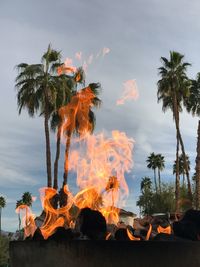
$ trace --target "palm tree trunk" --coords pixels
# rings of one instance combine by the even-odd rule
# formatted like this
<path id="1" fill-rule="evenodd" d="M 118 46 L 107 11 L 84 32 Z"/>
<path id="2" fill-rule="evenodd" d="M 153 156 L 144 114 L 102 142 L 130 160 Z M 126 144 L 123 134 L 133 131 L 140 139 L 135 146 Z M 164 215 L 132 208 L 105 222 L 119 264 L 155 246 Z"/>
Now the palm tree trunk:
<path id="1" fill-rule="evenodd" d="M 176 173 L 175 190 L 176 208 L 176 212 L 179 212 L 180 208 L 180 200 L 179 202 L 180 196 L 180 184 L 179 167 L 179 114 L 177 100 L 176 94 L 176 90 L 174 88 L 173 99 L 173 114 L 175 122 L 176 132 L 176 138 L 177 142 L 176 151 Z"/>
<path id="2" fill-rule="evenodd" d="M 188 166 L 186 158 L 186 155 L 183 142 L 182 137 L 180 133 L 180 130 L 178 126 L 178 132 L 180 143 L 183 156 L 184 164 L 184 169 L 186 173 L 187 182 L 188 190 L 188 196 L 192 203 L 192 197 L 193 199 L 192 193 L 190 179 L 189 175 Z"/>
<path id="3" fill-rule="evenodd" d="M 175 187 L 175 191 L 176 207 L 176 212 L 179 212 L 180 208 L 179 206 L 180 202 L 179 204 L 180 194 L 180 183 L 179 168 L 179 144 L 178 133 L 176 138 L 177 138 L 176 154 L 176 174 Z"/>
<path id="4" fill-rule="evenodd" d="M 67 135 L 66 147 L 65 152 L 65 157 L 64 168 L 63 183 L 63 188 L 67 183 L 68 178 L 69 166 L 69 152 L 71 141 L 71 130 Z"/>
<path id="5" fill-rule="evenodd" d="M 2 208 L 0 206 L 0 237 L 1 235 L 1 230 L 2 232 L 1 223 L 1 218 Z"/>
<path id="6" fill-rule="evenodd" d="M 60 149 L 61 133 L 61 128 L 59 124 L 58 128 L 57 137 L 56 153 L 56 155 L 54 163 L 54 183 L 53 188 L 57 190 L 58 188 L 58 163 L 60 155 Z"/>
<path id="7" fill-rule="evenodd" d="M 182 184 L 183 182 L 183 186 L 185 186 L 185 173 L 183 169 L 183 177 L 182 177 L 183 179 Z"/>
<path id="8" fill-rule="evenodd" d="M 161 182 L 160 169 L 158 167 L 158 175 L 159 189 L 159 193 L 161 193 Z"/>
<path id="9" fill-rule="evenodd" d="M 197 148 L 196 165 L 195 170 L 196 168 L 196 208 L 199 209 L 200 209 L 200 121 L 199 119 L 198 128 L 198 133 L 197 144 Z"/>
<path id="10" fill-rule="evenodd" d="M 158 190 L 157 185 L 156 172 L 155 168 L 154 170 L 154 180 L 156 193 L 157 195 Z"/>
<path id="11" fill-rule="evenodd" d="M 50 141 L 49 129 L 48 122 L 49 118 L 48 101 L 47 94 L 45 91 L 45 103 L 44 120 L 45 135 L 46 139 L 46 159 L 47 177 L 47 185 L 48 187 L 52 187 L 51 167 L 51 158 Z"/>
<path id="12" fill-rule="evenodd" d="M 18 214 L 19 226 L 19 233 L 21 229 L 21 223 L 20 212 L 20 210 Z"/>

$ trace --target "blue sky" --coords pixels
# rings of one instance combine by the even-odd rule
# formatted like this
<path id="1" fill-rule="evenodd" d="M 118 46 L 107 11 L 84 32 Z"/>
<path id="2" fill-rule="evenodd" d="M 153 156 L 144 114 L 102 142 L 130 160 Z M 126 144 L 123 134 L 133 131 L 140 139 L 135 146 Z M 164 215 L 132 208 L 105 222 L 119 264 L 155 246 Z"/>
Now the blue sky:
<path id="1" fill-rule="evenodd" d="M 29 118 L 25 110 L 20 117 L 17 111 L 16 94 L 14 83 L 17 73 L 14 67 L 21 62 L 38 63 L 49 43 L 56 49 L 62 51 L 63 58 L 69 57 L 74 58 L 76 51 L 82 51 L 83 56 L 87 58 L 92 54 L 96 55 L 104 47 L 110 48 L 110 53 L 94 61 L 89 67 L 86 82 L 100 82 L 103 89 L 102 94 L 103 106 L 97 113 L 97 122 L 96 133 L 103 130 L 109 133 L 116 129 L 126 132 L 127 135 L 135 140 L 133 155 L 134 165 L 132 172 L 126 176 L 130 191 L 126 209 L 138 212 L 135 203 L 139 194 L 140 178 L 146 175 L 152 176 L 152 172 L 146 168 L 146 158 L 152 152 L 161 153 L 165 156 L 166 168 L 162 175 L 163 181 L 173 180 L 171 170 L 175 155 L 175 131 L 171 113 L 162 113 L 161 104 L 157 104 L 156 95 L 157 91 L 158 71 L 161 56 L 168 57 L 170 49 L 185 54 L 185 60 L 193 65 L 188 71 L 188 75 L 193 79 L 200 70 L 200 2 L 196 0 L 189 1 L 183 0 L 164 1 L 154 0 L 127 0 L 123 1 L 115 0 L 76 0 L 72 1 L 64 0 L 53 1 L 23 0 L 14 1 L 8 0 L 0 0 L 0 33 L 1 39 L 0 48 L 0 79 L 1 83 L 0 114 L 0 195 L 6 196 L 7 206 L 3 211 L 2 226 L 4 230 L 15 230 L 17 226 L 17 217 L 14 211 L 16 200 L 20 199 L 23 192 L 28 191 L 39 197 L 33 206 L 33 211 L 38 215 L 41 209 L 38 189 L 46 184 L 43 118 Z M 183 112 L 181 116 L 181 129 L 187 152 L 190 156 L 192 173 L 193 172 L 196 149 L 196 135 L 198 119 Z M 130 79 L 135 79 L 138 85 L 139 97 L 137 101 L 128 101 L 122 106 L 115 105 L 117 99 L 121 96 L 124 82 Z M 61 161 L 59 171 L 62 178 L 62 163 Z M 52 133 L 52 145 L 54 146 L 55 137 Z"/>

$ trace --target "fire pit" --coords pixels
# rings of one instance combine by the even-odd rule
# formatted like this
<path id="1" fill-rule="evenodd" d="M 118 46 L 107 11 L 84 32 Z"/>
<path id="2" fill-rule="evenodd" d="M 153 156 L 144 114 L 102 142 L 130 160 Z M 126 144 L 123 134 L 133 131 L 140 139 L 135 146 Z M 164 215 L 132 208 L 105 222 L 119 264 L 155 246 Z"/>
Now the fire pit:
<path id="1" fill-rule="evenodd" d="M 66 266 L 73 267 L 108 267 L 112 266 L 113 267 L 131 266 L 136 267 L 174 267 L 195 267 L 200 266 L 200 243 L 191 241 L 181 242 L 146 241 L 103 241 L 79 240 L 59 242 L 49 240 L 44 241 L 14 241 L 10 242 L 10 261 L 11 267 L 43 267 L 47 266 L 56 267 L 62 267 Z"/>

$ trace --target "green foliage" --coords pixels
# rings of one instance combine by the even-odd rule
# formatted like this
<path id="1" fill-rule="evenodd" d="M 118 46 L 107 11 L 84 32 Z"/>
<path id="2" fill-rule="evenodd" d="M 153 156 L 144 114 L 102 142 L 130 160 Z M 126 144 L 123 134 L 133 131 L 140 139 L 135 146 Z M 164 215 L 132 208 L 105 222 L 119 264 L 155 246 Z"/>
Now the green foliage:
<path id="1" fill-rule="evenodd" d="M 153 194 L 152 185 L 151 179 L 148 177 L 143 177 L 141 183 L 141 193 L 142 193 L 139 197 L 139 199 L 136 204 L 139 206 L 142 213 L 143 214 L 151 214 L 152 212 L 152 198 Z"/>
<path id="2" fill-rule="evenodd" d="M 191 82 L 188 78 L 186 74 L 187 68 L 190 64 L 183 61 L 184 56 L 179 53 L 174 51 L 170 51 L 170 60 L 164 57 L 161 57 L 161 61 L 163 64 L 163 66 L 159 68 L 159 73 L 161 78 L 158 82 L 158 93 L 157 91 L 158 102 L 162 101 L 162 109 L 164 113 L 168 109 L 172 110 L 174 117 L 176 116 L 175 111 L 175 104 L 178 111 L 182 111 L 182 102 L 188 98 L 191 86 Z"/>
<path id="3" fill-rule="evenodd" d="M 30 207 L 31 205 L 32 207 L 32 202 L 33 202 L 31 193 L 29 192 L 25 192 L 22 196 L 22 202 L 26 205 Z"/>
<path id="4" fill-rule="evenodd" d="M 0 208 L 4 208 L 6 205 L 6 201 L 4 197 L 2 196 L 0 196 Z"/>
<path id="5" fill-rule="evenodd" d="M 196 116 L 200 116 L 200 71 L 197 75 L 196 80 L 191 80 L 191 84 L 190 93 L 189 97 L 185 100 L 185 106 L 188 112 L 192 113 L 193 116 L 198 115 Z"/>
<path id="6" fill-rule="evenodd" d="M 161 189 L 163 189 L 159 193 L 155 191 L 156 190 L 152 188 L 152 182 L 150 178 L 148 177 L 144 177 L 141 181 L 141 194 L 138 199 L 137 204 L 140 208 L 141 213 L 144 215 L 151 215 L 155 213 L 160 213 L 175 212 L 175 189 L 173 184 L 171 184 L 163 183 Z M 180 206 L 180 211 L 184 212 L 185 211 L 191 207 L 191 202 L 188 198 L 188 194 L 187 187 L 184 185 L 180 187 L 180 198 L 179 202 Z"/>
<path id="7" fill-rule="evenodd" d="M 175 209 L 175 201 L 174 190 L 174 186 L 167 184 L 162 184 L 162 188 L 161 192 L 157 193 L 152 189 L 152 183 L 150 178 L 146 177 L 143 177 L 141 183 L 141 196 L 140 194 L 139 199 L 137 202 L 137 206 L 139 206 L 142 214 L 145 215 L 150 215 L 154 213 L 160 213 L 173 212 Z"/>
<path id="8" fill-rule="evenodd" d="M 8 238 L 4 236 L 0 236 L 0 267 L 6 267 L 8 266 L 9 252 L 9 240 Z"/>
<path id="9" fill-rule="evenodd" d="M 161 155 L 163 154 L 155 154 L 154 152 L 150 154 L 146 161 L 147 165 L 147 166 L 149 169 L 153 169 L 154 171 L 154 180 L 156 192 L 158 191 L 156 176 L 156 168 L 158 172 L 158 181 L 159 191 L 161 191 L 161 180 L 160 173 L 165 167 L 165 163 L 164 156 Z"/>
<path id="10" fill-rule="evenodd" d="M 182 153 L 179 157 L 179 174 L 184 174 L 186 173 L 184 167 L 184 160 L 183 155 Z M 190 170 L 190 162 L 189 157 L 190 156 L 186 155 L 186 161 L 188 166 L 188 170 Z M 174 161 L 173 170 L 173 174 L 177 173 L 176 172 L 176 161 Z"/>

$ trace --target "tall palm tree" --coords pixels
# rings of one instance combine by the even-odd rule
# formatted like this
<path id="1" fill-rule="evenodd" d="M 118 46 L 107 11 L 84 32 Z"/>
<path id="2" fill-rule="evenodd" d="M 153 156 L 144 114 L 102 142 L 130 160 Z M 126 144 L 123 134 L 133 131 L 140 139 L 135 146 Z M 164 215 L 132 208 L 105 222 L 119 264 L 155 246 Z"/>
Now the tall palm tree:
<path id="1" fill-rule="evenodd" d="M 0 196 L 0 236 L 1 234 L 2 229 L 1 226 L 1 219 L 2 209 L 5 208 L 6 204 L 6 201 L 4 197 L 2 196 Z"/>
<path id="2" fill-rule="evenodd" d="M 195 80 L 191 80 L 192 84 L 191 88 L 190 89 L 190 95 L 188 99 L 186 99 L 185 104 L 187 111 L 192 113 L 193 116 L 198 115 L 196 116 L 200 116 L 200 73 L 199 71 Z M 197 138 L 197 147 L 196 149 L 197 153 L 196 160 L 196 165 L 195 169 L 196 173 L 195 172 L 196 190 L 196 208 L 199 209 L 200 209 L 200 119 L 198 123 Z"/>
<path id="3" fill-rule="evenodd" d="M 170 51 L 170 59 L 164 58 L 166 57 L 161 57 L 161 61 L 163 66 L 159 68 L 159 74 L 161 78 L 158 82 L 158 90 L 157 92 L 158 102 L 162 101 L 162 108 L 163 112 L 169 109 L 172 111 L 174 120 L 175 121 L 176 131 L 177 146 L 176 147 L 176 160 L 177 164 L 176 177 L 176 210 L 179 209 L 178 205 L 180 196 L 179 165 L 178 167 L 179 159 L 179 143 L 181 146 L 181 148 L 184 159 L 184 167 L 186 172 L 188 187 L 188 194 L 191 200 L 192 198 L 192 193 L 190 181 L 188 168 L 185 154 L 185 150 L 182 138 L 180 131 L 179 122 L 179 114 L 182 110 L 183 100 L 189 96 L 189 92 L 191 83 L 186 74 L 187 67 L 191 64 L 183 62 L 184 56 L 177 52 Z"/>
<path id="4" fill-rule="evenodd" d="M 52 107 L 55 107 L 56 111 L 56 99 L 60 91 L 69 91 L 69 87 L 68 87 L 66 82 L 64 82 L 66 79 L 65 75 L 58 76 L 56 71 L 57 67 L 61 65 L 61 56 L 60 52 L 52 49 L 50 45 L 49 45 L 47 50 L 42 57 L 42 64 L 32 64 L 22 63 L 16 66 L 19 73 L 16 78 L 17 98 L 19 114 L 21 114 L 22 109 L 27 109 L 30 116 L 33 117 L 39 110 L 40 114 L 44 116 L 44 123 L 46 146 L 46 158 L 47 180 L 47 186 L 50 187 L 52 186 L 51 161 L 51 153 L 50 144 L 49 127 L 48 123 L 49 123 L 50 114 L 52 111 Z"/>
<path id="5" fill-rule="evenodd" d="M 159 189 L 160 194 L 161 192 L 161 177 L 160 173 L 165 167 L 165 163 L 164 156 L 161 155 L 163 154 L 157 154 L 156 157 L 156 165 L 158 172 L 158 177 Z"/>
<path id="6" fill-rule="evenodd" d="M 156 154 L 153 152 L 152 152 L 149 157 L 148 157 L 146 161 L 147 163 L 147 168 L 152 169 L 154 172 L 154 181 L 156 193 L 158 192 L 157 182 L 156 173 L 156 167 L 157 169 L 156 160 Z"/>
<path id="7" fill-rule="evenodd" d="M 100 91 L 100 83 L 91 83 L 88 87 L 84 88 L 77 92 L 75 94 L 72 98 L 70 103 L 64 107 L 60 109 L 60 115 L 62 119 L 63 124 L 62 125 L 64 133 L 66 136 L 66 141 L 65 156 L 64 165 L 63 184 L 63 188 L 67 183 L 69 167 L 68 165 L 69 161 L 69 153 L 72 135 L 75 133 L 81 136 L 88 132 L 92 133 L 94 129 L 96 120 L 95 115 L 91 107 L 99 107 L 102 101 L 98 98 Z"/>

